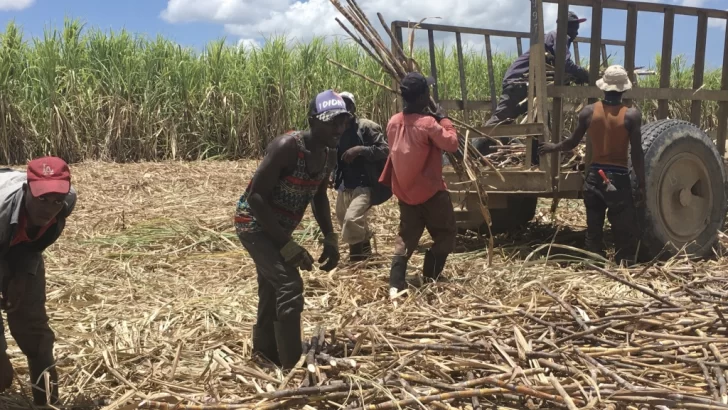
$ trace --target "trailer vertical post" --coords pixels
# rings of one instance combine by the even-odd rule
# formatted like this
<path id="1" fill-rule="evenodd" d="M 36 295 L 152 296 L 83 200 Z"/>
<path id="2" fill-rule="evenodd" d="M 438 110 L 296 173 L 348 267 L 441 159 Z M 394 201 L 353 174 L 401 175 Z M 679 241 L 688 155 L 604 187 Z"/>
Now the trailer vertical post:
<path id="1" fill-rule="evenodd" d="M 456 36 L 456 43 L 460 84 L 462 103 L 463 116 L 465 121 L 469 123 L 469 110 L 467 102 L 468 97 L 467 92 L 466 78 L 465 77 L 464 60 L 462 46 L 461 33 L 457 31 Z"/>
<path id="2" fill-rule="evenodd" d="M 497 107 L 497 99 L 495 77 L 493 61 L 492 56 L 492 50 L 491 39 L 490 35 L 485 35 L 486 55 L 487 61 L 487 65 L 489 81 L 491 104 L 491 113 L 494 113 Z"/>
<path id="3" fill-rule="evenodd" d="M 433 94 L 435 101 L 439 102 L 439 88 L 437 71 L 436 58 L 436 53 L 434 41 L 434 32 L 432 29 L 428 29 L 428 40 L 430 63 L 430 69 L 431 75 L 435 81 L 435 83 L 433 86 Z"/>
<path id="4" fill-rule="evenodd" d="M 660 80 L 660 88 L 670 88 L 671 72 L 672 56 L 674 29 L 675 12 L 673 8 L 670 7 L 665 10 L 664 17 L 663 40 L 663 44 L 661 57 Z M 661 98 L 658 102 L 658 106 L 657 119 L 664 119 L 668 117 L 669 113 L 669 101 Z"/>
<path id="5" fill-rule="evenodd" d="M 626 35 L 625 37 L 626 43 L 624 53 L 625 68 L 629 75 L 633 85 L 636 85 L 635 64 L 636 43 L 637 25 L 638 18 L 636 4 L 628 4 Z M 624 101 L 628 105 L 632 105 L 632 100 L 630 99 Z"/>
<path id="6" fill-rule="evenodd" d="M 545 60 L 544 32 L 543 11 L 542 0 L 531 0 L 531 30 L 530 49 L 529 80 L 529 89 L 534 92 L 529 92 L 529 109 L 533 108 L 533 96 L 537 97 L 535 107 L 537 112 L 530 112 L 529 117 L 534 119 L 538 123 L 545 124 L 543 128 L 544 132 L 543 137 L 545 141 L 551 141 L 549 129 L 546 125 L 546 119 L 548 112 L 546 85 Z"/>
<path id="7" fill-rule="evenodd" d="M 555 75 L 554 82 L 556 86 L 563 86 L 565 81 L 565 64 L 567 48 L 568 14 L 568 4 L 567 0 L 560 0 L 558 4 L 557 30 L 555 64 Z M 563 131 L 563 98 L 556 96 L 553 100 L 552 113 L 553 117 L 552 126 L 551 142 L 558 142 Z M 551 154 L 551 163 L 550 165 L 552 189 L 554 192 L 558 191 L 560 152 L 555 152 Z"/>
<path id="8" fill-rule="evenodd" d="M 703 86 L 706 55 L 706 47 L 707 37 L 708 19 L 707 14 L 703 11 L 699 11 L 697 28 L 696 43 L 695 60 L 694 69 L 693 88 L 697 90 Z M 698 100 L 694 100 L 691 104 L 691 112 L 690 116 L 691 122 L 700 127 L 701 126 L 702 108 L 702 101 Z"/>

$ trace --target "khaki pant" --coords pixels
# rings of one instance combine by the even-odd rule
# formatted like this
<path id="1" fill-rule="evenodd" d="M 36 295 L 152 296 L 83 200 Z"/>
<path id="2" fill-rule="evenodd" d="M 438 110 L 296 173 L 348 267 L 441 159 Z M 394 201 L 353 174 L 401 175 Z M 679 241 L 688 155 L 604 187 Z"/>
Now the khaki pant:
<path id="1" fill-rule="evenodd" d="M 340 239 L 345 243 L 349 245 L 357 244 L 370 239 L 372 235 L 367 222 L 367 212 L 370 208 L 371 192 L 369 188 L 363 187 L 358 187 L 352 190 L 348 189 L 338 192 L 336 207 L 336 215 L 341 227 L 341 232 Z"/>

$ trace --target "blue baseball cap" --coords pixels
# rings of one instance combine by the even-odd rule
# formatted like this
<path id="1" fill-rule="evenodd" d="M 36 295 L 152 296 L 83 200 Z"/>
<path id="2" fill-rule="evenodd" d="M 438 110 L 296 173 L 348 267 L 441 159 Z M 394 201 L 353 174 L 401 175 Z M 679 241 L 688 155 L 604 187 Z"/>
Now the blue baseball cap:
<path id="1" fill-rule="evenodd" d="M 327 90 L 320 93 L 311 101 L 309 108 L 309 117 L 312 117 L 324 122 L 329 122 L 340 115 L 352 116 L 346 108 L 346 104 L 343 98 L 337 93 L 332 90 Z"/>

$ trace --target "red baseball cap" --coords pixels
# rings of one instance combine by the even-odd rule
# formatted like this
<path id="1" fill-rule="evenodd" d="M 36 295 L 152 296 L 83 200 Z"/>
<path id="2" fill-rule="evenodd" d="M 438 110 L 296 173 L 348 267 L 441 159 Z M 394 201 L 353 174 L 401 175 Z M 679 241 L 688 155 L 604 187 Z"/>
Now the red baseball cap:
<path id="1" fill-rule="evenodd" d="M 67 163 L 58 157 L 49 156 L 35 159 L 29 162 L 27 166 L 27 180 L 31 192 L 34 197 L 39 197 L 48 194 L 68 194 L 70 190 L 70 181 L 71 177 L 69 168 Z"/>

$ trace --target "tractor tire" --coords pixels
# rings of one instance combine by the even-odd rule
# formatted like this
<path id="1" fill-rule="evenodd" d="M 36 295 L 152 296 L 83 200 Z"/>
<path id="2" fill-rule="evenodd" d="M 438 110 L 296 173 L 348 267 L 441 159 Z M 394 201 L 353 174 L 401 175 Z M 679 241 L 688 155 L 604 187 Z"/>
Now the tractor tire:
<path id="1" fill-rule="evenodd" d="M 642 145 L 645 161 L 646 185 L 645 206 L 638 210 L 638 222 L 641 235 L 641 246 L 646 252 L 646 257 L 653 258 L 662 253 L 663 258 L 672 256 L 684 249 L 689 255 L 702 258 L 711 254 L 718 238 L 717 231 L 723 227 L 726 214 L 726 175 L 723 162 L 715 144 L 706 134 L 692 123 L 680 120 L 666 119 L 645 125 L 642 129 Z M 631 171 L 633 187 L 637 186 L 636 176 Z"/>
<path id="2" fill-rule="evenodd" d="M 490 210 L 491 220 L 492 224 L 491 229 L 492 234 L 495 235 L 504 233 L 522 228 L 532 221 L 535 216 L 538 198 L 534 197 L 509 197 L 507 200 L 507 208 Z M 477 233 L 488 235 L 488 228 L 484 221 L 477 229 Z M 462 235 L 470 229 L 459 228 L 459 231 Z"/>

